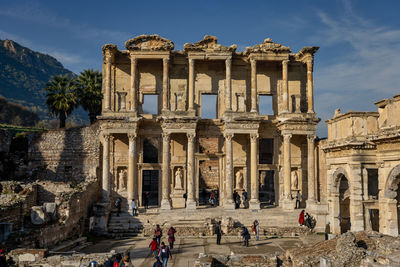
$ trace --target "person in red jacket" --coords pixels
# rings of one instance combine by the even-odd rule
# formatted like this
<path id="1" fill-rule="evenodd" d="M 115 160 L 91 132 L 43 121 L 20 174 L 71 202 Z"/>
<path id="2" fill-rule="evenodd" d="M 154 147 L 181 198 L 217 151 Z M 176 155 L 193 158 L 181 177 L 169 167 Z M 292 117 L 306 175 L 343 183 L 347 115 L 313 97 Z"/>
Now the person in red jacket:
<path id="1" fill-rule="evenodd" d="M 170 249 L 173 249 L 174 241 L 175 243 L 175 238 L 174 234 L 176 233 L 176 230 L 171 226 L 169 230 L 168 231 L 167 236 L 168 234 L 168 240 Z"/>
<path id="2" fill-rule="evenodd" d="M 299 220 L 298 221 L 300 225 L 304 225 L 304 212 L 306 211 L 302 210 L 299 216 Z"/>
<path id="3" fill-rule="evenodd" d="M 158 252 L 158 245 L 157 240 L 158 239 L 154 238 L 153 239 L 149 245 L 149 246 L 151 249 L 151 251 L 155 258 L 157 256 Z"/>

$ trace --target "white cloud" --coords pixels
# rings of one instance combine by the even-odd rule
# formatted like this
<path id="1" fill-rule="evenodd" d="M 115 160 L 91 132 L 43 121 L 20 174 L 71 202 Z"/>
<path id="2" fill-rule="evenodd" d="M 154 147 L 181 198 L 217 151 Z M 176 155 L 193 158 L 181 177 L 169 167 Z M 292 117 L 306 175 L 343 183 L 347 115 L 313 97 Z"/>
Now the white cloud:
<path id="1" fill-rule="evenodd" d="M 320 44 L 323 49 L 339 49 L 340 55 L 335 60 L 333 64 L 316 69 L 315 75 L 316 89 L 316 110 L 319 116 L 324 120 L 331 117 L 335 108 L 341 108 L 342 112 L 354 109 L 360 109 L 367 111 L 377 111 L 373 107 L 373 102 L 399 93 L 400 76 L 397 72 L 400 68 L 400 54 L 396 52 L 400 50 L 400 29 L 394 29 L 384 25 L 378 25 L 372 21 L 359 16 L 353 10 L 349 1 L 344 1 L 346 12 L 341 16 L 332 17 L 322 11 L 317 13 L 319 19 L 323 26 L 321 30 L 313 38 L 313 42 Z M 319 133 L 326 136 L 326 128 L 325 123 L 320 123 Z"/>

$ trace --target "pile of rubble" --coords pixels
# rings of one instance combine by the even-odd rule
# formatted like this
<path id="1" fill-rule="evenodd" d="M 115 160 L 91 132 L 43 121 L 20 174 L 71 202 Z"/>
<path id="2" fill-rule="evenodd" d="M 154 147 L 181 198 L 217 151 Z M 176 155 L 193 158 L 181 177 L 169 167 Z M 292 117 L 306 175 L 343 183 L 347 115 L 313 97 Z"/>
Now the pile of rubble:
<path id="1" fill-rule="evenodd" d="M 315 244 L 310 246 L 291 249 L 287 250 L 285 254 L 282 258 L 282 266 L 347 266 L 351 267 L 366 266 L 400 266 L 400 237 L 394 237 L 385 235 L 375 232 L 358 232 L 356 233 L 348 232 L 333 239 Z"/>

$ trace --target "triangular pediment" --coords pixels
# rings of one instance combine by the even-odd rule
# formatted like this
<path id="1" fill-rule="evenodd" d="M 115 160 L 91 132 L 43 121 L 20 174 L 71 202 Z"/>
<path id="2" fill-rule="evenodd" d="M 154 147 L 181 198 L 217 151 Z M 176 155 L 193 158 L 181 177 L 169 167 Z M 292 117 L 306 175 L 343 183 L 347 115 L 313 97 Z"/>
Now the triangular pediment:
<path id="1" fill-rule="evenodd" d="M 126 49 L 130 50 L 157 51 L 172 51 L 174 48 L 174 43 L 171 41 L 156 34 L 152 34 L 154 35 L 141 35 L 131 39 L 125 42 L 125 45 Z"/>
<path id="2" fill-rule="evenodd" d="M 228 47 L 218 44 L 218 38 L 215 36 L 206 35 L 203 39 L 203 40 L 197 42 L 193 44 L 191 43 L 185 43 L 184 48 L 185 52 L 192 52 L 190 51 L 199 52 L 229 52 L 234 53 L 237 48 L 236 44 L 229 47 Z"/>
<path id="3" fill-rule="evenodd" d="M 246 54 L 253 53 L 291 53 L 291 48 L 278 43 L 272 42 L 271 38 L 266 38 L 263 43 L 255 45 L 256 46 L 251 47 L 247 47 L 245 51 Z"/>

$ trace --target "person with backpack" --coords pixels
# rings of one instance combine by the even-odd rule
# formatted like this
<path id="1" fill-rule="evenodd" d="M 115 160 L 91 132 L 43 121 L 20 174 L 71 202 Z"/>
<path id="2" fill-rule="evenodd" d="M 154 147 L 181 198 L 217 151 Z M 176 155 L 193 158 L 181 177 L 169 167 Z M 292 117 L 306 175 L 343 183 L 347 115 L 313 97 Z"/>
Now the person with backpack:
<path id="1" fill-rule="evenodd" d="M 151 253 L 152 253 L 154 257 L 156 257 L 158 253 L 158 244 L 156 238 L 153 238 L 153 239 L 149 245 L 150 249 L 151 249 Z"/>
<path id="2" fill-rule="evenodd" d="M 159 246 L 160 244 L 160 243 L 162 235 L 162 228 L 161 230 L 159 223 L 158 225 L 157 223 L 156 228 L 154 231 L 154 236 L 156 239 Z"/>
<path id="3" fill-rule="evenodd" d="M 138 215 L 137 213 L 138 207 L 136 202 L 134 198 L 133 198 L 131 202 L 132 214 L 133 216 L 137 216 Z"/>
<path id="4" fill-rule="evenodd" d="M 215 193 L 212 191 L 210 195 L 210 197 L 209 201 L 212 207 L 214 207 L 216 203 L 215 197 Z"/>
<path id="5" fill-rule="evenodd" d="M 220 245 L 221 244 L 222 230 L 221 225 L 221 221 L 219 221 L 216 226 L 215 231 L 216 236 L 217 234 L 217 245 Z"/>
<path id="6" fill-rule="evenodd" d="M 244 226 L 243 225 L 241 235 L 243 239 L 244 242 L 243 245 L 244 246 L 248 247 L 249 245 L 249 239 L 251 238 L 247 228 Z"/>
<path id="7" fill-rule="evenodd" d="M 117 209 L 117 215 L 119 218 L 119 216 L 121 212 L 121 207 L 122 199 L 119 197 L 118 197 L 115 202 L 115 205 Z"/>
<path id="8" fill-rule="evenodd" d="M 170 229 L 169 229 L 167 234 L 168 236 L 168 237 L 169 246 L 172 250 L 174 245 L 175 240 L 175 236 L 173 235 L 176 233 L 176 229 L 175 231 L 174 227 L 171 226 Z"/>
<path id="9" fill-rule="evenodd" d="M 248 195 L 246 191 L 244 190 L 242 194 L 242 196 L 243 204 L 245 209 L 248 208 Z"/>
<path id="10" fill-rule="evenodd" d="M 259 224 L 258 220 L 254 220 L 253 224 L 252 225 L 252 230 L 254 233 L 256 237 L 256 241 L 260 240 L 259 239 Z"/>
<path id="11" fill-rule="evenodd" d="M 173 259 L 172 258 L 172 254 L 168 246 L 166 246 L 164 242 L 161 242 L 161 248 L 160 246 L 158 257 L 160 258 L 163 265 L 163 267 L 167 267 L 167 263 L 169 258 Z"/>

